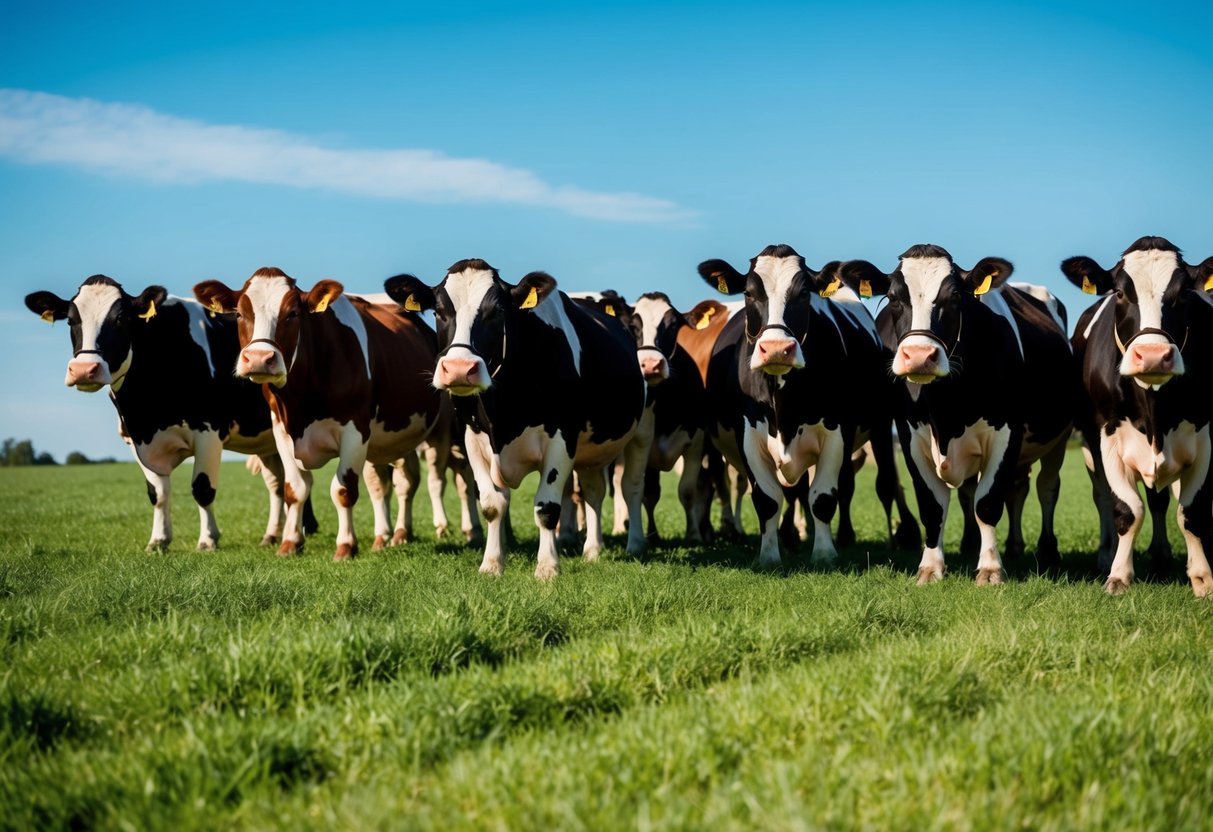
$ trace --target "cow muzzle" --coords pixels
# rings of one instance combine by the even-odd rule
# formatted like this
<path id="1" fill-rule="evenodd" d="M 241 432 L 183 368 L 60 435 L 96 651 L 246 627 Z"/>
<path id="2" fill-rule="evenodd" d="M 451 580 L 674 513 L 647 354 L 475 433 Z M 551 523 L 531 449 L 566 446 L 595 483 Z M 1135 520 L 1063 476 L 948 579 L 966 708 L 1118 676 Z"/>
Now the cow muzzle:
<path id="1" fill-rule="evenodd" d="M 107 364 L 95 353 L 80 353 L 68 363 L 65 381 L 65 385 L 89 393 L 99 391 L 103 386 L 112 383 L 112 377 Z M 84 355 L 89 357 L 80 357 Z"/>
<path id="2" fill-rule="evenodd" d="M 255 340 L 241 350 L 236 374 L 255 383 L 262 384 L 269 383 L 281 388 L 286 382 L 286 371 L 281 351 L 273 344 L 264 340 Z"/>
<path id="3" fill-rule="evenodd" d="M 1178 351 L 1174 344 L 1166 343 L 1143 343 L 1137 342 L 1129 345 L 1125 352 L 1120 368 L 1122 375 L 1133 378 L 1142 383 L 1149 385 L 1160 385 L 1168 381 L 1179 373 L 1178 358 Z"/>
<path id="4" fill-rule="evenodd" d="M 645 380 L 649 386 L 654 386 L 668 379 L 670 374 L 669 364 L 664 355 L 656 348 L 643 347 L 638 349 L 638 358 L 640 369 Z"/>
<path id="5" fill-rule="evenodd" d="M 788 337 L 759 339 L 755 344 L 754 357 L 751 367 L 772 375 L 782 375 L 794 369 L 802 368 L 804 364 L 797 341 L 793 338 Z"/>
<path id="6" fill-rule="evenodd" d="M 461 396 L 477 395 L 487 389 L 490 383 L 483 360 L 477 357 L 453 357 L 447 356 L 438 360 L 434 386 L 439 389 L 447 389 L 452 395 Z"/>
<path id="7" fill-rule="evenodd" d="M 926 384 L 949 374 L 948 360 L 941 343 L 933 334 L 917 334 L 911 333 L 902 339 L 895 353 L 892 368 L 894 374 L 915 383 Z"/>

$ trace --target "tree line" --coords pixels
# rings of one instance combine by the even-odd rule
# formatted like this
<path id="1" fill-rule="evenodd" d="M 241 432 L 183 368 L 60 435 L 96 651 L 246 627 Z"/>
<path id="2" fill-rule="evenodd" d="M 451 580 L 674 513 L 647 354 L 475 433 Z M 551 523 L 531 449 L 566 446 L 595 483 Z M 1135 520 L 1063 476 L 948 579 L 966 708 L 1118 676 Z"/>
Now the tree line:
<path id="1" fill-rule="evenodd" d="M 49 452 L 37 452 L 32 441 L 28 439 L 20 440 L 11 437 L 4 440 L 0 447 L 0 467 L 55 465 L 59 464 Z M 65 458 L 64 465 L 74 465 L 104 463 L 111 463 L 117 461 L 111 457 L 94 460 L 90 459 L 80 451 L 71 451 Z"/>

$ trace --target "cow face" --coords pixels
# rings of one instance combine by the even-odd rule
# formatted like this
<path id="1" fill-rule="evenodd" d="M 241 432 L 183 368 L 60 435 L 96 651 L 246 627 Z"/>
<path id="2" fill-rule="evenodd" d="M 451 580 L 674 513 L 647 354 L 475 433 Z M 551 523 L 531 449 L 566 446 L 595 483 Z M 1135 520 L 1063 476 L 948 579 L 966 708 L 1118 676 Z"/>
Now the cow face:
<path id="1" fill-rule="evenodd" d="M 838 276 L 862 297 L 884 294 L 896 344 L 892 366 L 893 373 L 916 383 L 927 384 L 955 372 L 955 357 L 963 342 L 964 308 L 973 298 L 1002 285 L 1013 271 L 1012 263 L 1000 258 L 986 257 L 968 271 L 959 268 L 945 249 L 934 245 L 915 245 L 901 255 L 898 267 L 887 275 L 865 260 L 848 261 L 836 267 Z"/>
<path id="2" fill-rule="evenodd" d="M 607 314 L 618 318 L 632 336 L 637 346 L 637 358 L 643 376 L 649 386 L 655 386 L 669 379 L 671 370 L 670 361 L 677 346 L 677 337 L 679 329 L 689 324 L 681 313 L 674 309 L 667 295 L 659 292 L 647 293 L 638 298 L 634 306 L 629 306 L 615 292 L 606 292 L 591 305 Z"/>
<path id="3" fill-rule="evenodd" d="M 1188 304 L 1195 292 L 1212 290 L 1213 257 L 1195 267 L 1185 264 L 1180 251 L 1168 241 L 1159 237 L 1143 237 L 1126 249 L 1120 261 L 1108 272 L 1089 257 L 1072 257 L 1062 263 L 1061 269 L 1071 282 L 1089 294 L 1111 294 L 1115 297 L 1113 335 L 1120 354 L 1119 371 L 1122 376 L 1135 379 L 1142 387 L 1158 386 L 1185 372 L 1182 350 L 1188 335 Z"/>
<path id="4" fill-rule="evenodd" d="M 85 392 L 95 392 L 108 383 L 115 390 L 120 388 L 133 359 L 132 343 L 133 327 L 144 325 L 155 316 L 157 306 L 164 303 L 168 292 L 161 286 L 151 286 L 137 297 L 128 296 L 118 283 L 103 275 L 95 275 L 85 280 L 72 300 L 66 301 L 47 291 L 33 292 L 24 299 L 27 307 L 48 322 L 68 320 L 74 357 L 68 363 L 65 384 Z"/>
<path id="5" fill-rule="evenodd" d="M 385 291 L 408 311 L 419 312 L 433 308 L 438 338 L 439 354 L 433 381 L 435 388 L 448 390 L 453 396 L 477 395 L 490 388 L 506 357 L 516 317 L 536 309 L 555 291 L 557 281 L 543 272 L 532 272 L 513 286 L 502 280 L 495 269 L 479 258 L 455 262 L 438 286 L 432 289 L 413 275 L 399 275 L 385 281 Z"/>
<path id="6" fill-rule="evenodd" d="M 305 315 L 323 313 L 343 292 L 342 284 L 332 280 L 321 280 L 306 293 L 297 288 L 294 280 L 279 269 L 270 267 L 257 270 L 237 293 L 216 279 L 199 283 L 193 289 L 198 301 L 214 313 L 235 312 L 238 323 L 238 336 L 242 348 L 235 370 L 237 376 L 259 384 L 268 383 L 280 388 L 286 384 L 288 374 L 295 361 Z"/>
<path id="7" fill-rule="evenodd" d="M 724 294 L 745 293 L 746 339 L 754 346 L 749 367 L 773 375 L 781 375 L 805 365 L 802 345 L 807 337 L 811 296 L 814 292 L 826 297 L 838 286 L 823 278 L 826 273 L 812 271 L 791 246 L 771 244 L 750 260 L 750 270 L 744 276 L 723 260 L 708 260 L 699 265 L 699 273 L 706 282 Z"/>

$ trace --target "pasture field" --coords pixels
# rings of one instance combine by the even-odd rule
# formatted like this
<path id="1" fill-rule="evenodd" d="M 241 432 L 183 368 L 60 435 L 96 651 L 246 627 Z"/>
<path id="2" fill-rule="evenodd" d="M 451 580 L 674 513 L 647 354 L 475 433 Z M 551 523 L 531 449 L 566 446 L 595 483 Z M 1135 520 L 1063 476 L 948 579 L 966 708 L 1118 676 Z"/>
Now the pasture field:
<path id="1" fill-rule="evenodd" d="M 765 829 L 1213 829 L 1213 604 L 1195 600 L 1184 578 L 1138 583 L 1123 597 L 1106 597 L 1092 571 L 1097 528 L 1079 455 L 1069 454 L 1058 521 L 1064 565 L 1061 577 L 1035 577 L 1030 551 L 1003 587 L 975 587 L 971 565 L 949 556 L 950 575 L 937 586 L 913 586 L 918 552 L 888 554 L 870 468 L 861 471 L 854 515 L 860 538 L 835 571 L 755 572 L 756 540 L 691 549 L 667 540 L 643 562 L 626 557 L 617 538 L 597 565 L 566 557 L 555 583 L 533 580 L 535 534 L 525 492 L 512 505 L 520 544 L 500 580 L 477 575 L 480 550 L 433 539 L 425 498 L 417 502 L 418 542 L 340 565 L 330 561 L 335 518 L 319 477 L 321 533 L 293 560 L 256 547 L 264 524 L 264 488 L 237 463 L 225 463 L 218 501 L 222 550 L 193 552 L 197 526 L 185 465 L 174 479 L 176 540 L 168 554 L 144 554 L 151 512 L 135 465 L 0 470 L 0 828 L 218 829 L 223 828 Z M 660 518 L 669 532 L 681 523 L 672 481 L 667 477 Z M 363 545 L 371 539 L 366 501 L 358 506 Z M 948 551 L 956 551 L 960 526 L 954 501 Z M 1036 539 L 1033 495 L 1025 533 Z M 1183 544 L 1172 532 L 1178 566 Z"/>

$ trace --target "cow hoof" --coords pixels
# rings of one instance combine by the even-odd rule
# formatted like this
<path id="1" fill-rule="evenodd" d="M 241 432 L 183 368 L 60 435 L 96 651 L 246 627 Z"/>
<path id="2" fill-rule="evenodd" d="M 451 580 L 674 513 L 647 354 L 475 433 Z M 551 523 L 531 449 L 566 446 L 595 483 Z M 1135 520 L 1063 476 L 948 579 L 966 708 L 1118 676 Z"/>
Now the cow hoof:
<path id="1" fill-rule="evenodd" d="M 148 553 L 159 553 L 167 551 L 171 541 L 167 539 L 159 539 L 157 540 L 152 540 L 147 544 L 146 551 Z"/>
<path id="2" fill-rule="evenodd" d="M 559 573 L 558 565 L 554 563 L 541 563 L 537 565 L 534 575 L 537 580 L 550 580 L 556 577 Z"/>
<path id="3" fill-rule="evenodd" d="M 203 552 L 206 551 L 214 551 L 218 549 L 218 545 L 217 541 L 209 540 L 200 540 L 197 545 L 197 551 Z"/>
<path id="4" fill-rule="evenodd" d="M 782 568 L 782 559 L 767 559 L 765 560 L 760 557 L 752 563 L 752 568 L 761 572 L 775 572 Z"/>
<path id="5" fill-rule="evenodd" d="M 613 535 L 621 536 L 627 534 L 628 528 L 626 524 L 617 523 L 613 525 L 611 533 Z"/>
<path id="6" fill-rule="evenodd" d="M 462 529 L 464 538 L 466 543 L 474 545 L 478 545 L 483 542 L 483 535 L 481 529 L 477 528 Z"/>
<path id="7" fill-rule="evenodd" d="M 587 546 L 583 552 L 583 559 L 588 562 L 595 562 L 599 560 L 600 556 L 600 548 L 597 546 Z"/>
<path id="8" fill-rule="evenodd" d="M 445 525 L 435 525 L 435 538 L 439 540 L 446 538 L 449 533 L 449 526 Z"/>
<path id="9" fill-rule="evenodd" d="M 373 551 L 380 551 L 386 547 L 386 538 L 382 535 L 376 535 L 373 541 L 371 549 Z"/>
<path id="10" fill-rule="evenodd" d="M 932 567 L 923 567 L 918 570 L 917 583 L 920 586 L 931 584 L 941 581 L 943 577 L 943 571 Z"/>
<path id="11" fill-rule="evenodd" d="M 1129 588 L 1129 581 L 1110 577 L 1106 582 L 1104 586 L 1104 591 L 1108 594 L 1113 596 L 1124 594 Z"/>
<path id="12" fill-rule="evenodd" d="M 835 536 L 835 541 L 836 545 L 843 548 L 853 546 L 856 541 L 856 536 L 853 529 L 844 529 L 840 528 L 838 532 Z"/>
<path id="13" fill-rule="evenodd" d="M 810 557 L 810 566 L 814 568 L 827 569 L 831 568 L 835 565 L 837 554 L 835 550 L 814 550 Z"/>
<path id="14" fill-rule="evenodd" d="M 637 543 L 629 543 L 626 548 L 627 554 L 633 557 L 640 557 L 644 555 L 648 548 L 647 543 L 643 540 Z"/>
<path id="15" fill-rule="evenodd" d="M 261 547 L 267 547 L 272 546 L 278 543 L 278 536 L 275 534 L 267 534 L 262 539 L 260 543 Z"/>
<path id="16" fill-rule="evenodd" d="M 892 538 L 895 545 L 898 549 L 910 551 L 921 550 L 922 546 L 922 539 L 921 534 L 916 523 L 903 521 L 898 526 Z"/>
<path id="17" fill-rule="evenodd" d="M 501 577 L 504 573 L 504 564 L 499 561 L 485 561 L 480 565 L 479 570 L 480 574 L 490 575 L 496 577 Z"/>
<path id="18" fill-rule="evenodd" d="M 1203 575 L 1197 575 L 1189 576 L 1195 597 L 1200 598 L 1213 598 L 1213 576 L 1207 573 Z"/>
<path id="19" fill-rule="evenodd" d="M 1005 575 L 1004 571 L 999 567 L 979 569 L 976 578 L 976 584 L 980 586 L 991 585 L 998 585 L 1004 583 Z"/>
<path id="20" fill-rule="evenodd" d="M 411 539 L 411 532 L 405 529 L 401 528 L 394 531 L 389 545 L 396 546 L 409 543 Z"/>
<path id="21" fill-rule="evenodd" d="M 343 543 L 338 545 L 333 558 L 334 561 L 347 561 L 353 559 L 356 553 L 356 545 L 349 543 Z"/>

